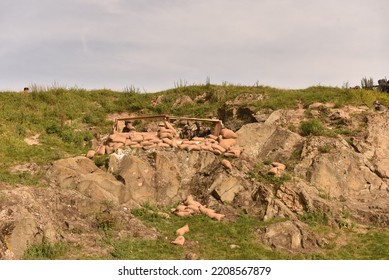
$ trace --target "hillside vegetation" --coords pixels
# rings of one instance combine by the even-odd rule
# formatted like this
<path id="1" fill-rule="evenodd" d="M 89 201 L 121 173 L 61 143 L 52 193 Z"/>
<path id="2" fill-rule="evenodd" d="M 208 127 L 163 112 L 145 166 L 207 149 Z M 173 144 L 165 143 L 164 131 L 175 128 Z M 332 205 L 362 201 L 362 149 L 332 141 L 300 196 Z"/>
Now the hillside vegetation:
<path id="1" fill-rule="evenodd" d="M 389 104 L 389 95 L 374 90 L 337 88 L 317 86 L 299 90 L 278 89 L 264 86 L 199 85 L 197 86 L 185 86 L 154 93 L 142 93 L 132 88 L 122 92 L 107 90 L 95 90 L 52 88 L 28 93 L 10 92 L 1 92 L 0 105 L 0 183 L 9 186 L 27 186 L 35 188 L 49 188 L 48 183 L 45 179 L 45 174 L 52 161 L 86 154 L 91 148 L 91 142 L 111 132 L 114 122 L 108 115 L 124 113 L 138 115 L 170 114 L 180 116 L 224 118 L 228 108 L 237 104 L 254 112 L 261 111 L 274 111 L 280 109 L 304 109 L 308 120 L 301 123 L 301 127 L 287 127 L 292 131 L 297 132 L 302 136 L 314 135 L 334 138 L 338 134 L 350 137 L 346 139 L 352 144 L 352 137 L 364 128 L 350 130 L 341 125 L 329 131 L 320 118 L 311 115 L 309 106 L 317 102 L 334 104 L 334 108 L 341 108 L 347 105 L 372 107 L 373 100 L 379 100 L 384 104 Z M 167 220 L 152 213 L 159 211 L 152 205 L 143 205 L 142 208 L 132 209 L 131 213 L 149 227 L 157 230 L 161 236 L 156 240 L 140 240 L 130 236 L 120 239 L 114 238 L 112 232 L 120 230 L 120 225 L 108 223 L 97 229 L 102 238 L 99 246 L 109 248 L 107 252 L 84 256 L 82 248 L 66 242 L 52 244 L 44 243 L 30 246 L 24 257 L 28 259 L 51 258 L 146 259 L 177 259 L 185 258 L 185 249 L 174 247 L 162 237 L 174 238 L 170 228 L 178 227 L 190 221 L 193 230 L 188 236 L 194 240 L 199 240 L 199 244 L 192 243 L 190 251 L 205 259 L 389 259 L 389 234 L 385 229 L 365 228 L 362 233 L 348 226 L 335 231 L 334 234 L 348 240 L 341 245 L 329 242 L 326 246 L 327 252 L 292 255 L 267 249 L 256 241 L 255 231 L 274 221 L 267 222 L 259 221 L 248 215 L 243 215 L 233 222 L 220 223 L 200 217 L 174 218 Z M 291 173 L 279 178 L 274 178 L 260 171 L 269 164 L 262 158 L 257 161 L 257 168 L 249 173 L 254 181 L 272 184 L 277 188 L 290 179 Z M 311 212 L 300 218 L 316 232 L 327 233 L 333 230 L 323 213 Z M 15 167 L 28 164 L 34 164 L 36 172 L 15 172 Z M 288 168 L 294 167 L 299 159 L 300 149 L 287 163 Z M 319 147 L 320 154 L 331 152 L 332 146 L 324 145 Z M 107 157 L 101 156 L 94 159 L 97 165 L 103 165 Z M 241 249 L 231 251 L 229 245 L 238 243 Z M 32 145 L 28 143 L 27 139 L 35 139 L 38 143 Z M 0 204 L 3 195 L 0 191 Z"/>
<path id="2" fill-rule="evenodd" d="M 210 85 L 208 86 L 186 86 L 155 93 L 142 94 L 134 90 L 126 92 L 116 92 L 108 90 L 92 90 L 55 88 L 26 94 L 17 92 L 2 92 L 0 100 L 0 116 L 2 121 L 0 125 L 0 155 L 2 159 L 1 180 L 11 183 L 23 182 L 26 178 L 13 178 L 6 170 L 11 166 L 19 163 L 30 162 L 41 164 L 46 164 L 55 159 L 85 153 L 88 148 L 88 142 L 98 135 L 108 133 L 112 127 L 113 122 L 107 119 L 107 114 L 125 112 L 141 115 L 168 114 L 197 117 L 218 116 L 218 109 L 242 94 L 250 94 L 254 96 L 261 96 L 261 100 L 254 100 L 240 105 L 256 107 L 256 109 L 267 108 L 274 110 L 287 108 L 292 109 L 301 106 L 305 107 L 315 102 L 334 102 L 338 108 L 347 105 L 366 105 L 371 106 L 374 100 L 378 99 L 384 103 L 389 103 L 388 95 L 374 91 L 345 89 L 324 87 L 312 87 L 302 90 L 284 90 L 260 86 L 256 87 L 242 86 L 224 86 Z M 175 102 L 182 96 L 188 96 L 193 100 L 199 96 L 203 96 L 198 102 L 185 104 L 181 106 L 174 106 Z M 22 139 L 40 134 L 40 145 L 29 146 Z"/>

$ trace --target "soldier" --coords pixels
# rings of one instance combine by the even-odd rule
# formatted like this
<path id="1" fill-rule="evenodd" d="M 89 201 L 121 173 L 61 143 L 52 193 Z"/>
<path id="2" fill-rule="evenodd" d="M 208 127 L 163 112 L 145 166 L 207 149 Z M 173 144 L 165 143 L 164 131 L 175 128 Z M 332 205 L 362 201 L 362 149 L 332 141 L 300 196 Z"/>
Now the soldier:
<path id="1" fill-rule="evenodd" d="M 122 132 L 129 132 L 137 130 L 135 128 L 130 121 L 126 121 L 125 123 L 125 127 L 123 128 Z"/>
<path id="2" fill-rule="evenodd" d="M 385 105 L 384 107 L 383 103 L 382 105 L 380 101 L 376 100 L 373 104 L 376 111 L 385 111 L 387 109 Z"/>

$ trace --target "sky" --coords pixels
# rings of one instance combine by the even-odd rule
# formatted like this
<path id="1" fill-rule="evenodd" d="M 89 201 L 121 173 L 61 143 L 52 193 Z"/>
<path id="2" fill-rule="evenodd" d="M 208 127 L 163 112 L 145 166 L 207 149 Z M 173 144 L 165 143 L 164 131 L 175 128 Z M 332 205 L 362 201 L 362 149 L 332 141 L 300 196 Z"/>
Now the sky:
<path id="1" fill-rule="evenodd" d="M 387 0 L 176 0 L 0 0 L 0 91 L 13 90 L 18 91 L 29 85 L 76 87 L 90 89 L 106 88 L 120 91 L 131 86 L 145 92 L 155 92 L 186 84 L 204 84 L 208 78 L 213 85 L 225 83 L 248 85 L 257 84 L 280 88 L 298 89 L 317 85 L 330 86 L 359 85 L 363 77 L 372 77 L 376 83 L 379 78 L 389 77 L 389 10 Z"/>

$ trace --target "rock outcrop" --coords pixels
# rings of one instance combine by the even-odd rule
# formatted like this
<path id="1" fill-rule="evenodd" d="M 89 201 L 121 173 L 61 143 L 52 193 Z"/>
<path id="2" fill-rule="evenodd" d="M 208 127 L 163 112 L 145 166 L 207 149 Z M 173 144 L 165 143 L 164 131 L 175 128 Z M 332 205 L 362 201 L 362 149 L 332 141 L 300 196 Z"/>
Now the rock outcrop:
<path id="1" fill-rule="evenodd" d="M 203 214 L 222 222 L 229 221 L 244 213 L 266 222 L 268 226 L 258 226 L 256 233 L 258 241 L 273 249 L 294 252 L 314 251 L 323 246 L 328 238 L 313 231 L 302 218 L 307 215 L 325 215 L 327 225 L 337 229 L 355 223 L 372 226 L 389 227 L 389 147 L 389 114 L 368 112 L 363 108 L 338 108 L 317 103 L 308 107 L 310 117 L 320 116 L 327 133 L 320 136 L 311 135 L 304 137 L 295 132 L 301 121 L 306 120 L 305 109 L 258 112 L 243 110 L 246 116 L 254 115 L 255 121 L 248 117 L 241 122 L 239 131 L 223 130 L 219 137 L 195 138 L 191 140 L 178 140 L 176 130 L 168 126 L 158 134 L 142 133 L 118 134 L 110 137 L 109 143 L 95 150 L 95 154 L 109 154 L 106 171 L 96 166 L 92 159 L 82 156 L 58 160 L 52 163 L 46 174 L 48 188 L 41 188 L 0 186 L 0 259 L 22 259 L 28 246 L 35 243 L 64 241 L 85 244 L 91 254 L 97 249 L 102 237 L 94 231 L 108 224 L 114 227 L 116 222 L 122 225 L 119 234 L 155 240 L 159 235 L 157 231 L 147 227 L 132 215 L 130 209 L 146 204 L 168 207 L 181 203 L 192 194 L 192 203 L 187 202 L 174 208 L 174 214 L 185 217 L 195 214 Z M 174 244 L 185 244 L 182 232 Z M 170 218 L 168 213 L 156 213 L 159 217 Z"/>

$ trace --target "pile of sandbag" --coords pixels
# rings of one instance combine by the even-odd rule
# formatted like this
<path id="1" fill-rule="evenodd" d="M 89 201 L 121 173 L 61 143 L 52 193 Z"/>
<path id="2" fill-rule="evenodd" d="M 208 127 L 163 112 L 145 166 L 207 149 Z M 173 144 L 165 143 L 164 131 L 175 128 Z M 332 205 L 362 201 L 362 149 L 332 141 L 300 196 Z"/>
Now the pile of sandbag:
<path id="1" fill-rule="evenodd" d="M 110 154 L 122 147 L 139 148 L 149 149 L 154 148 L 180 148 L 189 151 L 209 151 L 217 155 L 223 155 L 227 157 L 239 157 L 243 151 L 243 148 L 235 146 L 237 141 L 237 135 L 231 130 L 223 128 L 219 136 L 209 135 L 206 137 L 195 137 L 190 140 L 186 139 L 180 139 L 176 130 L 169 122 L 165 122 L 165 127 L 161 127 L 158 132 L 137 132 L 119 133 L 111 134 L 105 144 L 99 146 L 96 150 L 92 150 L 87 153 L 87 157 L 91 158 L 96 155 Z"/>
<path id="2" fill-rule="evenodd" d="M 185 242 L 185 239 L 184 234 L 188 232 L 189 232 L 189 227 L 187 223 L 186 225 L 176 230 L 176 235 L 178 235 L 178 237 L 173 241 L 171 241 L 172 244 L 179 245 L 183 246 Z"/>
<path id="3" fill-rule="evenodd" d="M 180 217 L 192 216 L 193 215 L 199 214 L 203 214 L 213 219 L 220 221 L 223 217 L 224 219 L 225 215 L 216 213 L 215 210 L 208 208 L 204 206 L 200 203 L 194 200 L 192 195 L 189 195 L 183 204 L 178 205 L 176 208 L 171 209 L 172 213 Z"/>

